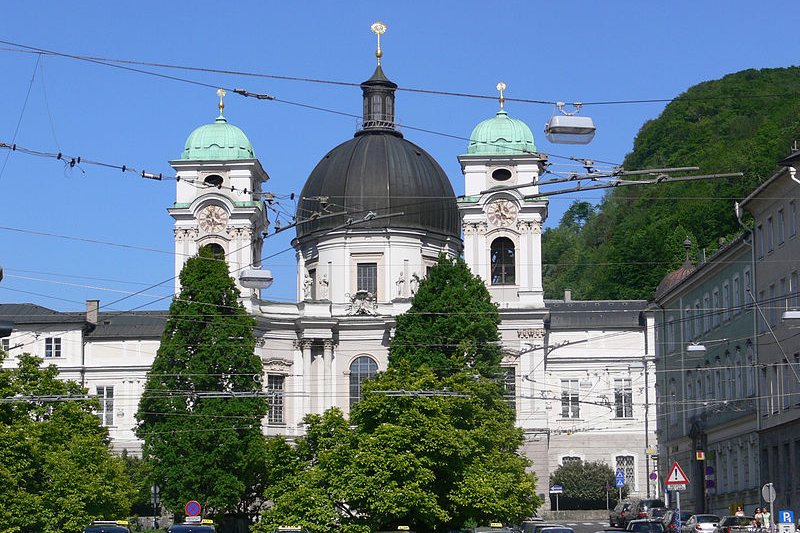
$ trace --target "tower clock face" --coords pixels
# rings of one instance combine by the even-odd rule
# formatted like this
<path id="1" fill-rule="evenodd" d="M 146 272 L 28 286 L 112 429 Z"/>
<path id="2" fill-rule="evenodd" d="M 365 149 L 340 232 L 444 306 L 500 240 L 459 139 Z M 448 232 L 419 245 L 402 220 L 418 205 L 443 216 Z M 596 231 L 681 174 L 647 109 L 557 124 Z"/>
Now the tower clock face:
<path id="1" fill-rule="evenodd" d="M 207 232 L 218 232 L 227 226 L 228 216 L 226 210 L 219 206 L 212 205 L 206 207 L 200 212 L 198 217 L 200 228 Z"/>
<path id="2" fill-rule="evenodd" d="M 488 218 L 491 223 L 497 226 L 506 226 L 512 223 L 516 220 L 518 209 L 515 203 L 505 199 L 499 199 L 490 204 L 487 210 Z"/>

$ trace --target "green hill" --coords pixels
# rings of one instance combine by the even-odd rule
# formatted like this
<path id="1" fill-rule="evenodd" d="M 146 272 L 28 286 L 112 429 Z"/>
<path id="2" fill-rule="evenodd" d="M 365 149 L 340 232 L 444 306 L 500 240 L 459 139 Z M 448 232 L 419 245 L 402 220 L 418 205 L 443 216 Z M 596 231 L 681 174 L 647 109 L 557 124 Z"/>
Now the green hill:
<path id="1" fill-rule="evenodd" d="M 748 70 L 696 85 L 670 103 L 659 117 L 644 124 L 635 139 L 633 151 L 626 156 L 623 166 L 627 170 L 672 167 L 699 166 L 702 174 L 744 172 L 744 178 L 613 188 L 598 206 L 576 201 L 565 214 L 558 227 L 546 230 L 543 236 L 544 286 L 546 298 L 561 298 L 564 289 L 572 289 L 574 299 L 650 299 L 664 275 L 678 266 L 683 258 L 683 241 L 688 234 L 696 249 L 717 249 L 720 238 L 737 234 L 741 229 L 734 215 L 734 202 L 743 198 L 775 172 L 777 161 L 789 155 L 793 140 L 800 139 L 800 67 Z"/>

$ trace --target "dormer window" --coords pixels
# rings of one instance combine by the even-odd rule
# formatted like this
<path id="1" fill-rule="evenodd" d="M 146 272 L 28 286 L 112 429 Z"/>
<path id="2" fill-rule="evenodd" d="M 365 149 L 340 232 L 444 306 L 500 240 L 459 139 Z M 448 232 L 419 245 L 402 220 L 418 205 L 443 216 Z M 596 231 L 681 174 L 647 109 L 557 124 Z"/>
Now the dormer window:
<path id="1" fill-rule="evenodd" d="M 218 187 L 218 188 L 222 186 L 223 182 L 223 177 L 217 174 L 213 174 L 208 176 L 204 179 L 204 183 L 208 186 Z"/>

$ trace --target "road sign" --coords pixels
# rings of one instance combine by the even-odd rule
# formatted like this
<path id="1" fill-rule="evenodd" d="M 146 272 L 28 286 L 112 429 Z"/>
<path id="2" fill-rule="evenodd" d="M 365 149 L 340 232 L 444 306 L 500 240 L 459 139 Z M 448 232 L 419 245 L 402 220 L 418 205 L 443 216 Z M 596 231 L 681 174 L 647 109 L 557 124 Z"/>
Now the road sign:
<path id="1" fill-rule="evenodd" d="M 685 485 L 689 483 L 688 478 L 680 466 L 677 462 L 674 462 L 669 472 L 664 483 L 672 488 L 672 486 L 677 485 Z"/>
<path id="2" fill-rule="evenodd" d="M 563 493 L 563 486 L 559 485 L 555 485 L 550 487 L 550 493 L 553 494 L 559 494 Z"/>
<path id="3" fill-rule="evenodd" d="M 795 524 L 794 514 L 793 510 L 779 510 L 777 514 L 777 523 L 788 523 Z"/>
<path id="4" fill-rule="evenodd" d="M 195 516 L 199 515 L 201 511 L 201 507 L 198 502 L 193 500 L 188 502 L 185 506 L 185 511 L 187 516 Z"/>
<path id="5" fill-rule="evenodd" d="M 668 488 L 671 491 L 683 491 L 687 489 L 687 485 L 685 484 L 672 484 L 674 485 L 669 485 Z"/>
<path id="6" fill-rule="evenodd" d="M 762 488 L 761 494 L 764 500 L 772 504 L 776 498 L 776 492 L 774 487 L 772 483 L 766 483 Z"/>
<path id="7" fill-rule="evenodd" d="M 649 475 L 649 479 L 654 481 L 657 480 L 658 476 L 657 472 L 651 472 Z"/>

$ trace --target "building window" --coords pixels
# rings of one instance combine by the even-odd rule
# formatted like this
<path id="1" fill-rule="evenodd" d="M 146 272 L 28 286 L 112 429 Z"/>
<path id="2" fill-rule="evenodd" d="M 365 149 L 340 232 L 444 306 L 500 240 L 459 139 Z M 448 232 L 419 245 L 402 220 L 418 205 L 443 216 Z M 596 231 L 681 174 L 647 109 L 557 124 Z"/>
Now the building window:
<path id="1" fill-rule="evenodd" d="M 702 316 L 700 304 L 699 300 L 695 302 L 694 307 L 695 316 L 694 321 L 694 328 L 695 336 L 698 337 L 700 336 L 702 329 Z"/>
<path id="2" fill-rule="evenodd" d="M 97 396 L 100 402 L 100 411 L 97 413 L 100 419 L 101 425 L 108 427 L 113 426 L 114 396 L 114 390 L 113 386 L 97 386 Z"/>
<path id="3" fill-rule="evenodd" d="M 61 357 L 61 337 L 46 337 L 45 340 L 45 358 L 56 358 Z"/>
<path id="4" fill-rule="evenodd" d="M 774 304 L 779 307 L 779 312 L 782 313 L 787 310 L 790 304 L 790 297 L 789 288 L 786 278 L 781 278 L 779 282 L 780 292 L 780 301 Z"/>
<path id="5" fill-rule="evenodd" d="M 0 339 L 0 349 L 5 352 L 8 352 L 10 349 L 10 340 L 7 338 L 2 338 L 4 339 Z"/>
<path id="6" fill-rule="evenodd" d="M 732 300 L 732 305 L 734 314 L 739 314 L 741 311 L 741 292 L 740 279 L 738 274 L 733 277 Z"/>
<path id="7" fill-rule="evenodd" d="M 309 269 L 308 272 L 308 280 L 305 280 L 310 283 L 308 296 L 312 300 L 317 301 L 317 276 L 316 269 Z"/>
<path id="8" fill-rule="evenodd" d="M 635 476 L 634 457 L 629 455 L 621 455 L 615 457 L 616 465 L 616 470 L 622 469 L 625 474 L 625 483 L 630 489 L 635 490 Z"/>
<path id="9" fill-rule="evenodd" d="M 785 239 L 785 218 L 783 209 L 779 209 L 777 215 L 777 235 L 778 241 L 777 241 L 779 245 L 783 244 Z"/>
<path id="10" fill-rule="evenodd" d="M 799 280 L 797 271 L 791 273 L 790 280 L 790 291 L 791 295 L 790 300 L 790 305 L 792 309 L 800 309 L 800 287 L 798 287 Z"/>
<path id="11" fill-rule="evenodd" d="M 629 418 L 633 417 L 632 396 L 632 388 L 631 379 L 614 379 L 614 386 L 615 408 L 616 418 Z"/>
<path id="12" fill-rule="evenodd" d="M 685 322 L 686 337 L 693 340 L 694 336 L 693 330 L 694 322 L 692 316 L 692 308 L 688 305 L 684 310 Z"/>
<path id="13" fill-rule="evenodd" d="M 362 291 L 366 291 L 372 295 L 377 301 L 377 263 L 357 263 L 357 290 Z"/>
<path id="14" fill-rule="evenodd" d="M 775 327 L 777 323 L 778 309 L 779 305 L 776 299 L 776 287 L 774 283 L 769 285 L 769 322 L 770 326 Z"/>
<path id="15" fill-rule="evenodd" d="M 268 424 L 285 424 L 285 399 L 284 395 L 285 385 L 285 376 L 278 374 L 269 374 L 267 377 L 267 385 L 266 389 L 269 394 Z"/>
<path id="16" fill-rule="evenodd" d="M 798 224 L 797 216 L 797 212 L 795 200 L 791 200 L 789 203 L 789 237 L 795 237 L 797 232 L 797 222 Z"/>
<path id="17" fill-rule="evenodd" d="M 760 224 L 756 226 L 756 254 L 758 258 L 763 258 L 765 249 L 764 244 L 764 235 L 763 226 Z"/>
<path id="18" fill-rule="evenodd" d="M 747 348 L 747 381 L 746 385 L 747 389 L 747 396 L 750 397 L 755 394 L 755 373 L 754 352 L 752 344 L 748 343 Z"/>
<path id="19" fill-rule="evenodd" d="M 516 410 L 516 371 L 515 367 L 502 367 L 504 393 L 504 397 L 509 406 L 512 410 Z"/>
<path id="20" fill-rule="evenodd" d="M 731 315 L 730 308 L 730 284 L 726 281 L 723 283 L 722 296 L 723 320 L 726 321 L 730 320 Z"/>
<path id="21" fill-rule="evenodd" d="M 508 237 L 499 237 L 492 242 L 491 249 L 491 279 L 492 285 L 515 285 L 515 250 L 513 242 Z"/>
<path id="22" fill-rule="evenodd" d="M 774 222 L 771 216 L 767 220 L 767 251 L 770 252 L 774 251 L 775 233 Z"/>
<path id="23" fill-rule="evenodd" d="M 713 304 L 712 323 L 713 327 L 718 327 L 720 324 L 720 311 L 721 311 L 719 290 L 715 288 L 712 294 L 712 306 Z"/>
<path id="24" fill-rule="evenodd" d="M 579 464 L 583 461 L 580 457 L 574 456 L 563 456 L 561 462 L 562 465 L 573 464 Z"/>
<path id="25" fill-rule="evenodd" d="M 580 418 L 579 397 L 579 385 L 577 379 L 571 379 L 569 380 L 561 380 L 562 395 L 561 399 L 562 405 L 562 418 Z"/>
<path id="26" fill-rule="evenodd" d="M 703 306 L 703 316 L 704 332 L 710 331 L 711 327 L 711 309 L 710 311 L 711 304 L 710 297 L 707 293 L 704 297 Z"/>
<path id="27" fill-rule="evenodd" d="M 350 409 L 361 399 L 362 393 L 362 385 L 365 380 L 371 379 L 376 375 L 378 368 L 377 363 L 370 356 L 359 356 L 351 363 L 350 368 L 349 387 L 350 385 Z"/>
<path id="28" fill-rule="evenodd" d="M 670 382 L 668 391 L 669 397 L 667 398 L 667 402 L 668 420 L 669 424 L 676 424 L 678 419 L 677 414 L 677 402 L 678 402 L 676 385 L 674 379 L 670 379 Z"/>

